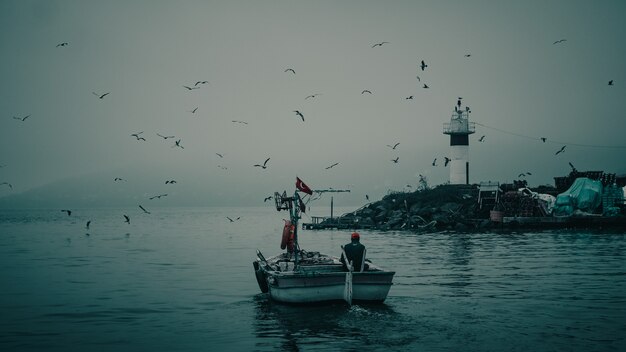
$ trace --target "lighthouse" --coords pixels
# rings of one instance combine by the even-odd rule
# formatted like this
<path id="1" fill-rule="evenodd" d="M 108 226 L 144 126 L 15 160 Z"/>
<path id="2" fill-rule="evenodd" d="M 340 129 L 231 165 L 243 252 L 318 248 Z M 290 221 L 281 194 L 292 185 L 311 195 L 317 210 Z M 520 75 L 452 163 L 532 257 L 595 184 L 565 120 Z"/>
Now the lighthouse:
<path id="1" fill-rule="evenodd" d="M 469 121 L 469 115 L 471 111 L 469 107 L 461 108 L 461 102 L 462 98 L 459 98 L 452 114 L 450 122 L 443 125 L 443 133 L 450 136 L 450 159 L 449 163 L 450 171 L 450 184 L 469 184 L 469 135 L 475 133 L 475 123 Z"/>

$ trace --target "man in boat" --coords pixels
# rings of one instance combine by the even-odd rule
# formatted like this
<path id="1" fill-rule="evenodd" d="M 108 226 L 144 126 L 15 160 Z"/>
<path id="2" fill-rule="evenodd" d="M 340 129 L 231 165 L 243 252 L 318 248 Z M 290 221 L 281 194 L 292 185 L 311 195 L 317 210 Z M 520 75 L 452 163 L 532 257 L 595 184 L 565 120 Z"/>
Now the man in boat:
<path id="1" fill-rule="evenodd" d="M 346 260 L 345 262 L 344 253 L 346 258 L 347 256 L 348 261 L 352 263 L 353 271 L 358 272 L 366 271 L 369 267 L 365 260 L 366 250 L 364 245 L 360 243 L 360 237 L 359 233 L 355 232 L 351 234 L 351 243 L 346 244 L 343 248 L 343 252 L 341 257 L 341 261 L 343 264 L 346 271 L 348 270 Z"/>

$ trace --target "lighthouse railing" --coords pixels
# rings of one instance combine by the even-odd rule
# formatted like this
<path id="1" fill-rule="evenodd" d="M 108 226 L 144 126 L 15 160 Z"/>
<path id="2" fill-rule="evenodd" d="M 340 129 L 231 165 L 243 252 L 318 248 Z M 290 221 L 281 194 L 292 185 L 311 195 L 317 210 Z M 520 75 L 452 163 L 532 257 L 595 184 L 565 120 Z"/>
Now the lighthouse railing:
<path id="1" fill-rule="evenodd" d="M 475 133 L 475 122 L 470 122 L 466 119 L 456 119 L 458 120 L 453 120 L 449 123 L 443 123 L 443 134 L 470 134 Z"/>

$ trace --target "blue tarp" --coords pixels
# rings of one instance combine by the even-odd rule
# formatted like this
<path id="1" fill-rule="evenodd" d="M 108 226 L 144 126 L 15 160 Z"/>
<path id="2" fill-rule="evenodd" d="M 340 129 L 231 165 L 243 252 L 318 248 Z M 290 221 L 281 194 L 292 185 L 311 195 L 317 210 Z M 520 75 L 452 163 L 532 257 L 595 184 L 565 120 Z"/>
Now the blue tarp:
<path id="1" fill-rule="evenodd" d="M 553 212 L 554 216 L 570 216 L 577 210 L 589 213 L 593 213 L 601 205 L 602 187 L 603 187 L 601 182 L 592 180 L 588 178 L 577 178 L 567 191 L 562 193 L 557 196 Z"/>

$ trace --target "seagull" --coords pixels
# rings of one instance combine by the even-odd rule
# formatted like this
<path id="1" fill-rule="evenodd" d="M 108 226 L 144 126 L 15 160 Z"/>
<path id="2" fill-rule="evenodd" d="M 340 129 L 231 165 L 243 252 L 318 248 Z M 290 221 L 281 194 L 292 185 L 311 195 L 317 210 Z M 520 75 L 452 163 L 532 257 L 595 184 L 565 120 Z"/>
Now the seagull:
<path id="1" fill-rule="evenodd" d="M 299 111 L 298 110 L 294 110 L 296 111 L 292 111 L 296 113 L 296 115 L 300 116 L 303 122 L 305 121 L 304 118 L 303 114 Z"/>
<path id="2" fill-rule="evenodd" d="M 467 57 L 471 57 L 471 54 L 465 54 L 464 57 L 469 58 Z"/>
<path id="3" fill-rule="evenodd" d="M 569 165 L 574 171 L 575 169 L 574 165 L 570 162 L 568 162 Z"/>
<path id="4" fill-rule="evenodd" d="M 444 157 L 444 167 L 447 167 L 448 163 L 452 160 L 450 158 L 446 157 Z"/>
<path id="5" fill-rule="evenodd" d="M 567 146 L 563 146 L 560 150 L 555 153 L 555 155 L 557 155 L 563 152 L 564 152 L 564 151 L 566 147 Z"/>
<path id="6" fill-rule="evenodd" d="M 64 43 L 60 43 L 55 46 L 57 47 L 63 47 L 68 45 L 68 42 L 62 42 Z"/>
<path id="7" fill-rule="evenodd" d="M 195 89 L 199 89 L 201 87 L 195 87 L 197 86 L 191 87 L 183 85 L 183 87 L 189 90 L 190 91 Z"/>
<path id="8" fill-rule="evenodd" d="M 432 163 L 432 166 L 438 166 L 436 164 L 437 158 L 435 158 Z"/>
<path id="9" fill-rule="evenodd" d="M 158 133 L 157 132 L 157 136 L 161 137 L 166 140 L 166 139 L 170 138 L 174 138 L 176 136 L 165 136 Z"/>
<path id="10" fill-rule="evenodd" d="M 285 69 L 284 72 L 288 72 L 289 71 L 293 73 L 294 74 L 296 74 L 295 70 L 291 69 L 293 68 L 287 68 L 289 69 Z"/>
<path id="11" fill-rule="evenodd" d="M 200 84 L 206 84 L 210 82 L 206 81 L 197 81 L 194 85 L 194 87 L 199 85 Z"/>
<path id="12" fill-rule="evenodd" d="M 90 219 L 89 221 L 87 221 L 86 225 L 86 229 L 89 229 L 91 221 Z"/>
<path id="13" fill-rule="evenodd" d="M 227 170 L 228 168 L 221 165 L 218 165 L 218 167 L 224 170 Z"/>
<path id="14" fill-rule="evenodd" d="M 426 65 L 424 61 L 425 60 L 421 60 L 421 64 L 420 66 L 422 71 L 424 71 L 426 67 L 428 67 L 427 63 Z"/>
<path id="15" fill-rule="evenodd" d="M 526 176 L 527 175 L 529 176 L 533 174 L 530 172 L 526 172 Z"/>
<path id="16" fill-rule="evenodd" d="M 68 216 L 70 216 L 72 212 L 71 210 L 61 210 L 61 212 L 66 212 Z"/>
<path id="17" fill-rule="evenodd" d="M 175 141 L 175 144 L 176 145 L 172 146 L 172 148 L 177 147 L 181 147 L 179 148 L 184 149 L 184 148 L 181 144 L 180 146 L 181 139 L 177 139 L 179 140 Z"/>
<path id="18" fill-rule="evenodd" d="M 24 121 L 29 117 L 31 116 L 30 114 L 22 118 L 14 116 L 13 115 L 13 119 L 20 120 L 23 122 Z"/>
<path id="19" fill-rule="evenodd" d="M 429 86 L 425 84 L 424 83 L 423 88 L 428 89 L 429 87 Z"/>
<path id="20" fill-rule="evenodd" d="M 123 217 L 124 215 L 125 221 L 126 223 L 130 224 L 130 218 L 126 215 L 124 213 Z"/>
<path id="21" fill-rule="evenodd" d="M 367 201 L 368 200 L 369 202 L 369 195 L 366 194 L 365 196 Z"/>
<path id="22" fill-rule="evenodd" d="M 114 180 L 115 181 L 125 181 L 123 179 L 119 177 L 115 177 Z"/>
<path id="23" fill-rule="evenodd" d="M 315 93 L 317 94 L 307 95 L 309 96 L 305 97 L 305 100 L 310 98 L 314 98 L 319 95 L 321 95 L 321 93 Z"/>
<path id="24" fill-rule="evenodd" d="M 546 137 L 542 137 L 539 139 L 541 139 L 543 143 L 545 143 L 547 139 Z"/>
<path id="25" fill-rule="evenodd" d="M 485 136 L 483 134 L 483 137 L 482 135 L 478 141 L 480 142 L 484 142 L 484 140 Z"/>
<path id="26" fill-rule="evenodd" d="M 416 76 L 417 80 L 421 82 L 421 80 L 419 76 Z"/>
<path id="27" fill-rule="evenodd" d="M 372 94 L 372 92 L 368 90 L 364 90 L 360 93 L 362 94 L 367 93 Z"/>
<path id="28" fill-rule="evenodd" d="M 106 96 L 110 94 L 110 92 L 105 93 L 103 94 L 99 94 L 95 92 L 92 92 L 92 94 L 93 94 L 99 98 L 99 99 L 103 99 Z"/>
<path id="29" fill-rule="evenodd" d="M 160 195 L 153 196 L 149 198 L 151 200 L 157 198 L 161 199 L 160 198 L 168 195 L 166 194 L 158 194 Z"/>
<path id="30" fill-rule="evenodd" d="M 562 39 L 555 41 L 553 44 L 553 45 L 561 43 L 567 41 L 567 39 Z"/>
<path id="31" fill-rule="evenodd" d="M 214 153 L 221 158 L 223 158 L 223 155 L 219 153 Z"/>
<path id="32" fill-rule="evenodd" d="M 271 196 L 266 197 L 264 198 L 264 202 L 268 202 L 266 201 L 271 200 L 274 198 Z"/>
<path id="33" fill-rule="evenodd" d="M 233 123 L 247 124 L 245 125 L 249 124 L 248 123 L 244 121 L 232 120 Z"/>
<path id="34" fill-rule="evenodd" d="M 330 169 L 339 164 L 340 163 L 335 163 L 325 168 L 326 169 Z"/>
<path id="35" fill-rule="evenodd" d="M 396 143 L 392 146 L 388 144 L 386 146 L 390 147 L 391 149 L 395 150 L 396 148 L 400 143 L 398 143 L 400 142 Z"/>
<path id="36" fill-rule="evenodd" d="M 610 80 L 608 83 L 609 86 L 613 86 L 613 80 Z"/>
<path id="37" fill-rule="evenodd" d="M 12 184 L 11 184 L 7 182 L 3 182 L 1 183 L 0 184 L 1 185 L 5 185 L 5 184 L 9 186 L 10 189 L 13 189 Z"/>
<path id="38" fill-rule="evenodd" d="M 410 96 L 405 98 L 405 100 L 411 100 L 415 97 L 412 95 Z"/>
<path id="39" fill-rule="evenodd" d="M 520 173 L 518 176 L 518 178 L 524 177 L 527 175 L 524 173 Z"/>
<path id="40" fill-rule="evenodd" d="M 268 168 L 267 167 L 266 165 L 267 163 L 270 159 L 271 158 L 267 158 L 263 164 L 264 165 L 256 164 L 252 166 L 256 167 L 260 167 L 264 169 Z"/>
<path id="41" fill-rule="evenodd" d="M 167 180 L 166 179 L 165 184 L 174 184 L 178 182 L 175 180 Z"/>
<path id="42" fill-rule="evenodd" d="M 195 107 L 193 110 L 189 111 L 190 113 L 194 114 L 198 109 L 198 107 Z"/>
<path id="43" fill-rule="evenodd" d="M 226 217 L 231 223 L 240 219 L 240 217 L 238 217 L 235 219 L 234 220 L 229 217 Z"/>
<path id="44" fill-rule="evenodd" d="M 151 214 L 150 212 L 145 209 L 142 205 L 138 205 L 141 210 L 145 213 L 147 214 Z"/>
<path id="45" fill-rule="evenodd" d="M 138 136 L 143 133 L 143 132 L 144 131 L 132 134 L 130 135 L 136 137 L 136 140 L 141 140 L 146 141 L 146 139 L 142 137 Z"/>
<path id="46" fill-rule="evenodd" d="M 391 42 L 382 41 L 384 42 L 374 44 L 373 46 L 372 44 L 372 48 L 373 48 L 377 46 L 382 46 L 384 44 L 389 43 Z"/>
<path id="47" fill-rule="evenodd" d="M 398 163 L 399 159 L 399 157 L 394 158 L 396 159 L 391 159 L 392 162 L 397 163 Z"/>

